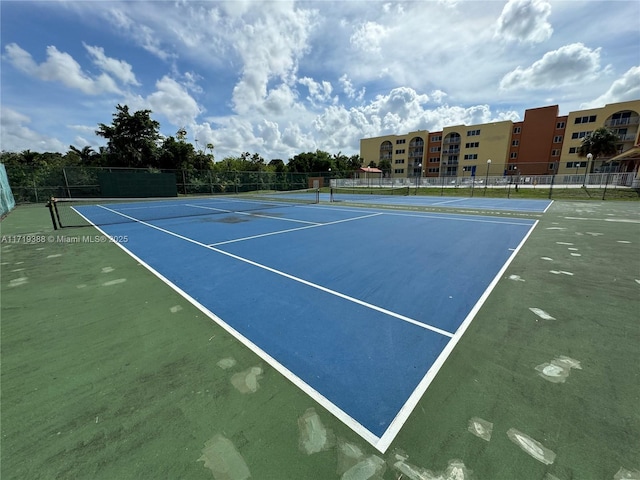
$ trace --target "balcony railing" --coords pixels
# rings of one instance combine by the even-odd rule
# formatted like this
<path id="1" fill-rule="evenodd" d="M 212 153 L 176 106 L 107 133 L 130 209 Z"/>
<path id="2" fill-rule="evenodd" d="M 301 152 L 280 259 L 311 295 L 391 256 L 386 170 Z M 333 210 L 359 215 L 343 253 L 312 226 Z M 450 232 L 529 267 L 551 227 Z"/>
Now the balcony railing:
<path id="1" fill-rule="evenodd" d="M 635 125 L 639 124 L 640 120 L 640 117 L 636 116 L 635 117 L 631 117 L 616 119 L 611 119 L 605 122 L 605 126 L 610 127 L 614 126 L 631 125 Z"/>
<path id="2" fill-rule="evenodd" d="M 634 134 L 627 134 L 625 135 L 618 135 L 619 140 L 625 142 L 631 142 L 635 141 L 636 137 L 636 135 Z"/>

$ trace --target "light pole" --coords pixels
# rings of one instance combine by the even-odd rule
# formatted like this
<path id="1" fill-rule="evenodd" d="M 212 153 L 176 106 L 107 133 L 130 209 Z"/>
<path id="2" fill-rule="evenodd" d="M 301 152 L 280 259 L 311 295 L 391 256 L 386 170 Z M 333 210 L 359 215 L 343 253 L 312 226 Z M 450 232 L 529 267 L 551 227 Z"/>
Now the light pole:
<path id="1" fill-rule="evenodd" d="M 416 176 L 416 195 L 417 193 L 417 188 L 419 187 L 420 183 L 420 178 L 422 174 L 422 164 L 418 162 L 417 166 L 419 169 L 419 171 L 417 175 Z"/>
<path id="2" fill-rule="evenodd" d="M 488 159 L 487 162 L 487 167 L 485 179 L 484 196 L 486 196 L 486 193 L 488 181 L 489 169 L 492 161 L 490 160 L 492 159 Z"/>
<path id="3" fill-rule="evenodd" d="M 593 158 L 593 155 L 590 153 L 588 153 L 586 159 L 587 157 L 587 160 L 585 168 L 585 173 L 583 181 L 583 187 L 586 187 L 588 171 L 590 162 Z"/>

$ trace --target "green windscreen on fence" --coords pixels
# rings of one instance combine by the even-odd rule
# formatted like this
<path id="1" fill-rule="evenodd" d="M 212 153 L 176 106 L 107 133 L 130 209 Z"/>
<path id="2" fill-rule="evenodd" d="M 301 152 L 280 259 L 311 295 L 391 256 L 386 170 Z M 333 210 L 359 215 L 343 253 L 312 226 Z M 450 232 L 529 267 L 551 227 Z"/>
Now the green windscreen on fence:
<path id="1" fill-rule="evenodd" d="M 0 217 L 3 217 L 10 211 L 15 207 L 15 201 L 9 184 L 6 170 L 4 164 L 0 164 Z"/>
<path id="2" fill-rule="evenodd" d="M 174 173 L 127 172 L 99 172 L 98 179 L 102 196 L 112 198 L 173 197 L 177 196 L 177 192 L 176 177 Z"/>

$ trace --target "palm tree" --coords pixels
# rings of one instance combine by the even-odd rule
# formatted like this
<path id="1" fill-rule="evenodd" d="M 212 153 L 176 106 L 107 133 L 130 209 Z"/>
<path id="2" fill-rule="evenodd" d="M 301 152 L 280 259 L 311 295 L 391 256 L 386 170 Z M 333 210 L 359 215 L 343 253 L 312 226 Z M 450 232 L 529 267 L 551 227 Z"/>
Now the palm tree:
<path id="1" fill-rule="evenodd" d="M 612 131 L 602 126 L 583 138 L 582 142 L 577 152 L 579 157 L 587 157 L 587 165 L 585 171 L 585 179 L 588 172 L 590 174 L 589 161 L 598 159 L 600 157 L 609 157 L 617 153 L 617 144 L 619 140 L 618 136 Z"/>
<path id="2" fill-rule="evenodd" d="M 80 159 L 82 164 L 89 165 L 93 159 L 96 153 L 91 146 L 84 146 L 81 150 L 72 145 L 69 146 L 70 151 L 74 152 Z"/>

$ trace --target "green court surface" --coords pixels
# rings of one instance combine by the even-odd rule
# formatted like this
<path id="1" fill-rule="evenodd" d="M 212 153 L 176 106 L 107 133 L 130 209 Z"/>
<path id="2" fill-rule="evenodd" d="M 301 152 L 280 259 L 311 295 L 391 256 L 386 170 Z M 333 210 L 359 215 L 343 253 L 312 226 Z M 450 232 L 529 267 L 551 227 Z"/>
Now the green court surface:
<path id="1" fill-rule="evenodd" d="M 375 449 L 122 250 L 90 227 L 53 231 L 44 206 L 17 207 L 1 224 L 1 479 L 335 479 L 615 480 L 640 478 L 640 213 L 639 202 L 590 201 L 580 202 L 556 201 L 546 213 L 529 216 L 540 221 L 481 309 L 390 447 L 383 453 Z"/>

